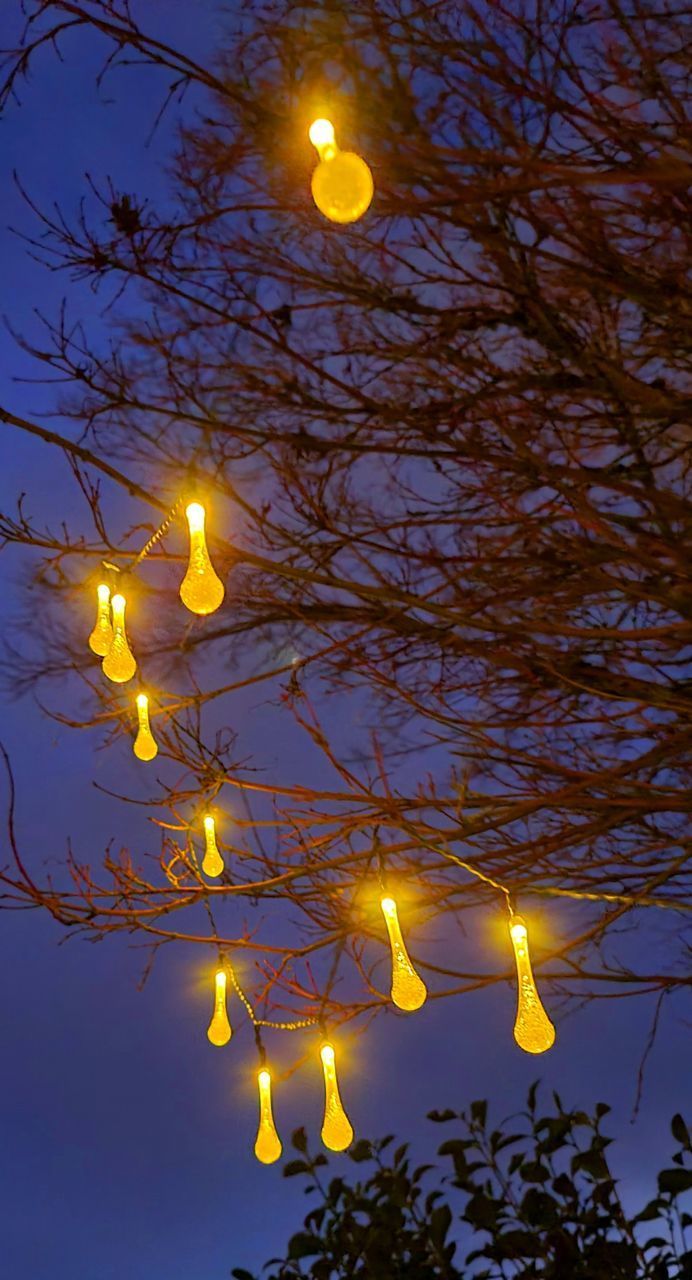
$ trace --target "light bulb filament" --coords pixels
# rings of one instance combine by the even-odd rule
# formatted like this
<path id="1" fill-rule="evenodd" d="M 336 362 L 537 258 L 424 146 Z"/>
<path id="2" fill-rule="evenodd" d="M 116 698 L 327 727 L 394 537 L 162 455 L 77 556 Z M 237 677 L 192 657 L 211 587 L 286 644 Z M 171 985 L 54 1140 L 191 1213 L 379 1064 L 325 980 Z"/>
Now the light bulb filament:
<path id="1" fill-rule="evenodd" d="M 257 1159 L 264 1164 L 270 1164 L 278 1160 L 282 1152 L 282 1145 L 274 1122 L 272 1106 L 271 1085 L 271 1076 L 267 1068 L 262 1068 L 258 1074 L 259 1100 L 260 1113 L 258 1130 L 254 1150 Z"/>
<path id="2" fill-rule="evenodd" d="M 214 570 L 208 552 L 205 535 L 205 510 L 201 503 L 191 502 L 186 509 L 190 542 L 189 558 L 187 570 L 179 591 L 182 602 L 192 612 L 199 615 L 207 615 L 218 609 L 223 600 L 225 591 L 224 586 Z"/>
<path id="3" fill-rule="evenodd" d="M 517 1043 L 524 1051 L 534 1054 L 541 1053 L 551 1048 L 555 1040 L 555 1029 L 543 1006 L 534 980 L 529 951 L 527 926 L 520 916 L 512 916 L 509 928 L 514 951 L 517 971 L 517 1010 L 514 1028 L 514 1036 Z"/>
<path id="4" fill-rule="evenodd" d="M 323 1069 L 325 1092 L 325 1106 L 321 1137 L 324 1144 L 328 1149 L 339 1152 L 346 1149 L 353 1140 L 353 1130 L 342 1104 L 337 1079 L 334 1048 L 329 1044 L 323 1044 L 320 1053 Z"/>
<path id="5" fill-rule="evenodd" d="M 107 584 L 102 583 L 97 586 L 97 612 L 96 621 L 88 640 L 89 646 L 93 653 L 103 658 L 109 651 L 113 638 L 113 629 L 111 624 L 110 589 Z"/>
<path id="6" fill-rule="evenodd" d="M 136 699 L 136 703 L 138 718 L 138 729 L 133 748 L 135 756 L 143 761 L 149 761 L 155 758 L 158 752 L 158 747 L 151 731 L 149 716 L 149 702 L 147 694 L 139 693 Z"/>
<path id="7" fill-rule="evenodd" d="M 224 862 L 217 845 L 216 837 L 215 821 L 213 815 L 205 815 L 204 820 L 205 846 L 205 853 L 202 865 L 202 870 L 209 878 L 218 878 L 224 870 Z"/>
<path id="8" fill-rule="evenodd" d="M 226 972 L 220 968 L 215 975 L 215 989 L 213 1014 L 207 1032 L 207 1037 L 212 1044 L 219 1047 L 225 1045 L 230 1040 L 232 1032 L 226 1009 Z"/>
<path id="9" fill-rule="evenodd" d="M 134 676 L 137 666 L 136 661 L 130 649 L 125 628 L 125 613 L 126 601 L 124 596 L 118 592 L 111 599 L 113 635 L 111 643 L 102 663 L 102 669 L 107 678 L 116 683 L 123 683 L 129 680 Z"/>
<path id="10" fill-rule="evenodd" d="M 404 942 L 399 923 L 396 902 L 389 896 L 381 898 L 381 906 L 384 916 L 390 942 L 392 965 L 391 997 L 394 1004 L 404 1011 L 415 1011 L 423 1005 L 427 996 L 427 988 L 412 964 Z"/>

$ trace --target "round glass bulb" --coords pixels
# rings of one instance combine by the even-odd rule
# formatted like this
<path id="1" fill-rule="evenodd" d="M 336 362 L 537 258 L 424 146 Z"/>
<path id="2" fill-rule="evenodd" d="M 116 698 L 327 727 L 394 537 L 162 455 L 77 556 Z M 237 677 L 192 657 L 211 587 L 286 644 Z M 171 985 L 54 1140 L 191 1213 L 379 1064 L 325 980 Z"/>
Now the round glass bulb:
<path id="1" fill-rule="evenodd" d="M 358 219 L 366 212 L 373 198 L 374 186 L 371 172 L 366 162 L 355 153 L 338 151 L 331 159 L 322 159 L 313 172 L 311 186 L 314 201 L 321 213 L 331 221 L 342 224 L 347 224 Z"/>

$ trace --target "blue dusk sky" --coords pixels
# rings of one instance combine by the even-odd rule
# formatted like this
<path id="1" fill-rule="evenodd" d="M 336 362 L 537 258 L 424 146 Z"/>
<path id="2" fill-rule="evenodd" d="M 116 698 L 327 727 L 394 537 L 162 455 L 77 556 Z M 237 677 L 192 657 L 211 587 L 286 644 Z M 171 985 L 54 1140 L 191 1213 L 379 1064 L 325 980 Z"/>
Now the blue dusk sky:
<path id="1" fill-rule="evenodd" d="M 9 1280 L 222 1280 L 234 1265 L 254 1269 L 280 1250 L 308 1207 L 298 1180 L 283 1180 L 280 1167 L 262 1168 L 251 1155 L 256 1119 L 251 1036 L 245 1027 L 224 1051 L 211 1050 L 205 1037 L 210 995 L 195 948 L 166 949 L 142 991 L 138 987 L 145 961 L 142 951 L 122 937 L 97 944 L 70 938 L 47 917 L 34 912 L 1 912 L 0 917 L 0 1189 L 0 1273 Z M 667 1125 L 673 1112 L 687 1108 L 689 1072 L 689 1007 L 677 996 L 665 1002 L 658 1037 L 648 1061 L 643 1101 L 636 1123 L 631 1122 L 638 1068 L 654 1013 L 653 1000 L 601 1000 L 558 1020 L 558 1045 L 539 1063 L 523 1054 L 510 1041 L 515 997 L 509 986 L 427 1006 L 414 1020 L 389 1015 L 348 1046 L 341 1087 L 358 1136 L 396 1135 L 429 1154 L 445 1134 L 424 1119 L 431 1107 L 461 1107 L 487 1096 L 497 1119 L 518 1108 L 537 1075 L 569 1105 L 587 1107 L 598 1098 L 613 1103 L 614 1164 L 630 1201 L 639 1201 L 672 1146 Z M 120 72 L 97 91 L 95 77 L 105 46 L 83 32 L 65 44 L 63 63 L 47 50 L 0 123 L 0 167 L 3 196 L 0 223 L 0 310 L 17 330 L 40 340 L 36 312 L 54 316 L 65 292 L 88 332 L 102 333 L 101 300 L 37 264 L 10 226 L 32 233 L 37 227 L 11 180 L 14 169 L 38 206 L 75 210 L 87 173 L 158 203 L 166 197 L 165 163 L 176 115 L 171 112 L 147 148 L 144 141 L 166 83 L 142 69 Z M 38 870 L 64 858 L 69 836 L 80 859 L 98 862 L 109 839 L 142 848 L 142 816 L 93 787 L 130 785 L 133 766 L 118 747 L 103 750 L 92 734 L 75 732 L 46 717 L 32 697 L 17 699 L 0 690 L 0 737 L 11 757 L 17 781 L 17 826 L 26 861 Z M 19 493 L 26 493 L 26 510 L 46 524 L 70 516 L 75 489 L 61 453 L 0 426 L 0 510 L 13 511 Z M 223 33 L 216 6 L 205 0 L 154 0 L 138 9 L 151 27 L 199 58 L 208 57 Z M 29 418 L 53 407 L 56 388 L 21 381 L 37 372 L 6 331 L 0 330 L 0 404 Z M 275 1095 L 276 1116 L 284 1139 L 301 1123 L 318 1140 L 321 1094 L 318 1065 L 307 1063 Z M 263 694 L 234 703 L 236 724 L 248 719 L 247 750 L 280 752 L 273 709 Z M 2 625 L 16 615 L 26 560 L 14 547 L 0 557 Z M 2 46 L 12 42 L 18 5 L 2 0 Z M 2 832 L 8 796 L 0 777 Z M 57 705 L 58 690 L 45 692 L 47 705 Z M 644 929 L 635 945 L 655 945 Z"/>

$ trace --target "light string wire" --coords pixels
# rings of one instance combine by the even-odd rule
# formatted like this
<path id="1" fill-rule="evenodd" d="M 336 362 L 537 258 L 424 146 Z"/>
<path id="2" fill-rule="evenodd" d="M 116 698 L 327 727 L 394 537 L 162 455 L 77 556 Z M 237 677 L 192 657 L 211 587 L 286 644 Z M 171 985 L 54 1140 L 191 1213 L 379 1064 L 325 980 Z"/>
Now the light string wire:
<path id="1" fill-rule="evenodd" d="M 221 953 L 221 959 L 229 975 L 233 987 L 242 1003 L 255 1030 L 261 1027 L 284 1031 L 290 1031 L 302 1029 L 312 1026 L 317 1025 L 318 1019 L 312 1018 L 287 1022 L 281 1022 L 258 1018 L 250 1001 L 246 995 L 237 979 L 234 968 L 228 956 Z"/>
<path id="2" fill-rule="evenodd" d="M 185 500 L 181 495 L 176 501 L 155 531 L 137 554 L 133 556 L 122 565 L 115 564 L 104 559 L 102 563 L 104 568 L 124 576 L 133 572 L 146 557 L 154 547 L 165 535 L 179 514 Z"/>
<path id="3" fill-rule="evenodd" d="M 452 862 L 499 893 L 503 895 L 508 914 L 511 919 L 515 914 L 512 892 L 505 884 L 480 870 L 471 863 L 454 854 L 441 843 L 437 844 L 425 837 L 403 818 L 400 825 L 410 836 L 432 852 Z"/>
<path id="4" fill-rule="evenodd" d="M 304 1029 L 311 1026 L 317 1025 L 318 1019 L 313 1018 L 291 1021 L 275 1021 L 257 1017 L 253 1006 L 238 980 L 230 956 L 218 942 L 218 933 L 214 917 L 209 900 L 205 899 L 204 906 L 213 933 L 217 939 L 218 968 L 223 968 L 228 975 L 234 989 L 245 1009 L 254 1031 L 257 1044 L 263 1055 L 265 1050 L 261 1044 L 260 1028 L 266 1028 L 283 1031 L 290 1031 Z"/>

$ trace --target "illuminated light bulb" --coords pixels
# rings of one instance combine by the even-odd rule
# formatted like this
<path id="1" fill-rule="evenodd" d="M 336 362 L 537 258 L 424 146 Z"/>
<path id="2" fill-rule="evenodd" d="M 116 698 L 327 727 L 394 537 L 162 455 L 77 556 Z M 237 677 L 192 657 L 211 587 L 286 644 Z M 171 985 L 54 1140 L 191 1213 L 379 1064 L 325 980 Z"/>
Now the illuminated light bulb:
<path id="1" fill-rule="evenodd" d="M 334 127 L 330 121 L 324 118 L 317 118 L 311 125 L 309 129 L 309 140 L 318 151 L 321 160 L 333 158 L 337 151 Z"/>
<path id="2" fill-rule="evenodd" d="M 218 609 L 224 598 L 225 588 L 212 566 L 205 539 L 205 509 L 199 502 L 191 502 L 186 509 L 190 540 L 190 550 L 188 567 L 179 591 L 182 602 L 192 612 L 199 615 L 208 615 Z"/>
<path id="3" fill-rule="evenodd" d="M 205 815 L 204 820 L 205 846 L 205 854 L 202 864 L 203 873 L 211 878 L 217 878 L 224 871 L 224 862 L 217 845 L 216 840 L 215 821 L 212 815 Z"/>
<path id="4" fill-rule="evenodd" d="M 217 969 L 215 976 L 215 993 L 213 1014 L 207 1032 L 208 1039 L 214 1045 L 220 1047 L 228 1043 L 231 1038 L 232 1032 L 226 1009 L 226 972 L 222 969 Z"/>
<path id="5" fill-rule="evenodd" d="M 107 678 L 116 683 L 123 683 L 128 681 L 134 676 L 137 666 L 136 661 L 129 647 L 125 626 L 125 610 L 126 604 L 125 597 L 121 594 L 115 594 L 111 600 L 113 623 L 113 636 L 111 644 L 102 662 L 102 669 Z"/>
<path id="6" fill-rule="evenodd" d="M 381 899 L 381 905 L 389 937 L 392 959 L 391 999 L 398 1008 L 405 1011 L 415 1011 L 423 1005 L 427 996 L 427 988 L 411 963 L 402 935 L 399 923 L 396 903 L 393 898 L 386 896 Z"/>
<path id="7" fill-rule="evenodd" d="M 325 1090 L 325 1109 L 321 1137 L 324 1144 L 330 1150 L 338 1152 L 347 1149 L 354 1137 L 353 1129 L 343 1107 L 339 1091 L 336 1070 L 334 1049 L 331 1044 L 325 1044 L 321 1047 L 320 1054 L 323 1067 Z"/>
<path id="8" fill-rule="evenodd" d="M 539 997 L 532 970 L 529 952 L 527 926 L 521 917 L 514 915 L 509 926 L 516 961 L 518 985 L 517 1013 L 514 1028 L 514 1037 L 520 1048 L 529 1053 L 538 1054 L 551 1048 L 555 1040 L 555 1028 L 547 1015 Z"/>
<path id="9" fill-rule="evenodd" d="M 113 631 L 110 615 L 110 588 L 106 583 L 100 583 L 97 588 L 97 615 L 95 625 L 89 636 L 88 643 L 90 648 L 93 653 L 103 658 L 109 651 L 113 638 Z"/>
<path id="10" fill-rule="evenodd" d="M 280 1158 L 282 1151 L 282 1145 L 275 1126 L 272 1109 L 271 1084 L 271 1076 L 267 1068 L 262 1068 L 258 1074 L 259 1098 L 260 1113 L 258 1130 L 254 1150 L 255 1156 L 262 1164 L 272 1164 Z"/>
<path id="11" fill-rule="evenodd" d="M 138 729 L 133 748 L 135 756 L 142 761 L 149 761 L 155 758 L 158 753 L 158 747 L 151 731 L 149 719 L 149 703 L 148 696 L 143 693 L 139 693 L 136 698 L 136 702 L 138 717 Z"/>
<path id="12" fill-rule="evenodd" d="M 311 181 L 312 196 L 317 207 L 323 215 L 333 222 L 344 224 L 356 221 L 366 212 L 373 198 L 374 186 L 371 172 L 366 162 L 356 153 L 340 151 L 335 140 L 334 128 L 328 120 L 320 118 L 314 121 L 309 130 L 309 137 L 319 154 L 320 162 L 314 170 Z"/>

